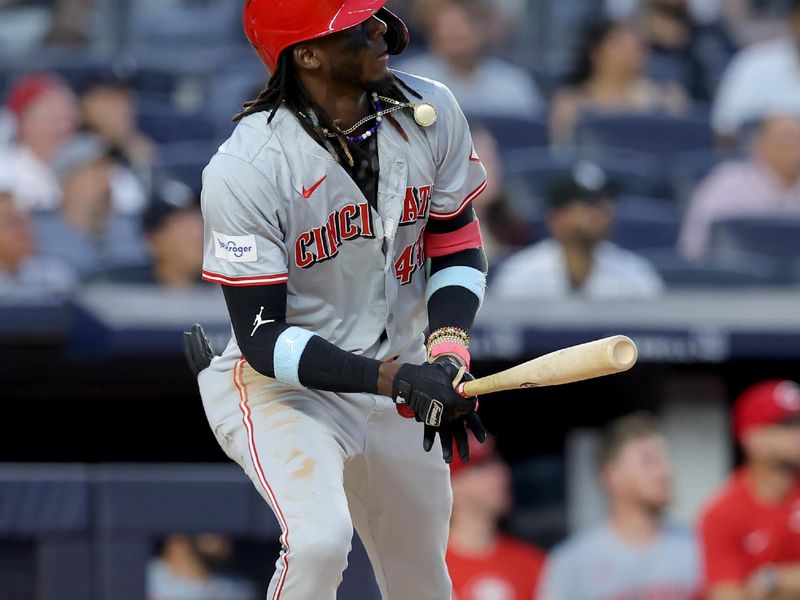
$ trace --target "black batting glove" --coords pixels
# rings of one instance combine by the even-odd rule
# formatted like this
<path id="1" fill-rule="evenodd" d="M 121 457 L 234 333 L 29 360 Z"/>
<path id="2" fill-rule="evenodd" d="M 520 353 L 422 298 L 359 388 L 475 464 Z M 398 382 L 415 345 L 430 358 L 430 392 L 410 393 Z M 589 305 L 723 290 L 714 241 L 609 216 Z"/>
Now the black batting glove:
<path id="1" fill-rule="evenodd" d="M 487 433 L 477 413 L 471 413 L 462 420 L 457 420 L 444 423 L 437 429 L 429 426 L 425 426 L 423 447 L 427 451 L 431 451 L 438 431 L 444 460 L 448 465 L 454 460 L 453 447 L 457 448 L 460 459 L 466 463 L 470 461 L 470 455 L 467 429 L 471 431 L 480 444 L 485 442 Z"/>
<path id="2" fill-rule="evenodd" d="M 214 356 L 214 352 L 211 344 L 204 332 L 201 325 L 195 323 L 190 332 L 183 332 L 182 344 L 184 353 L 190 369 L 195 377 L 209 366 Z"/>
<path id="3" fill-rule="evenodd" d="M 418 420 L 432 427 L 438 427 L 444 422 L 459 418 L 474 411 L 475 399 L 464 399 L 456 393 L 453 386 L 453 378 L 442 364 L 425 364 L 421 365 L 403 364 L 394 378 L 392 394 L 395 402 L 410 407 L 414 412 Z"/>
<path id="4" fill-rule="evenodd" d="M 424 435 L 423 446 L 426 452 L 432 450 L 437 432 L 438 432 L 444 460 L 449 464 L 454 460 L 453 448 L 455 443 L 460 459 L 464 462 L 469 462 L 470 455 L 467 429 L 471 430 L 478 441 L 482 444 L 486 439 L 486 431 L 476 411 L 478 401 L 477 397 L 465 399 L 472 403 L 472 410 L 463 416 L 443 423 L 438 428 L 426 425 Z M 455 359 L 449 356 L 440 356 L 433 360 L 434 364 L 442 365 L 451 377 L 451 386 L 458 374 L 461 367 Z M 476 379 L 470 373 L 464 372 L 462 377 L 456 383 Z"/>

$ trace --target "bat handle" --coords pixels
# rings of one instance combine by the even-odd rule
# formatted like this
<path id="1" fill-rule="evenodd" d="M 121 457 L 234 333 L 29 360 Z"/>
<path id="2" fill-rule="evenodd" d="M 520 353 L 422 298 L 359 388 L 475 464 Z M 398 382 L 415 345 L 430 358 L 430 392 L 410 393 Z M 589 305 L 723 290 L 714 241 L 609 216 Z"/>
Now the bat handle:
<path id="1" fill-rule="evenodd" d="M 465 388 L 467 382 L 461 382 L 456 385 L 455 388 L 456 393 L 463 398 L 467 398 L 471 396 L 470 395 L 466 393 Z"/>

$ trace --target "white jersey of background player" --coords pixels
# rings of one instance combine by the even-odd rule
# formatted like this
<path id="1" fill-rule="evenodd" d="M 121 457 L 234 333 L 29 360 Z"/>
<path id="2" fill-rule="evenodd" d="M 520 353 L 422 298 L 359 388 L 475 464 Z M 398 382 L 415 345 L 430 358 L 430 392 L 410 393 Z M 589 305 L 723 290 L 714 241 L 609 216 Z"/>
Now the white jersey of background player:
<path id="1" fill-rule="evenodd" d="M 448 466 L 455 442 L 460 453 L 468 453 L 466 427 L 483 439 L 475 398 L 459 398 L 452 387 L 469 365 L 468 332 L 483 296 L 485 268 L 479 225 L 469 204 L 486 188 L 486 172 L 473 150 L 467 123 L 451 92 L 439 83 L 387 70 L 388 55 L 402 52 L 409 38 L 402 21 L 383 7 L 385 0 L 248 0 L 244 14 L 246 34 L 273 74 L 267 89 L 239 115 L 239 124 L 204 171 L 202 205 L 206 225 L 204 279 L 222 284 L 235 335 L 225 351 L 198 375 L 204 406 L 214 434 L 229 457 L 240 464 L 274 512 L 282 530 L 282 550 L 266 597 L 275 600 L 333 600 L 345 567 L 354 524 L 366 547 L 385 600 L 448 600 L 452 594 L 444 560 L 451 503 Z M 428 451 L 438 433 L 444 456 Z M 423 332 L 428 326 L 427 355 Z"/>

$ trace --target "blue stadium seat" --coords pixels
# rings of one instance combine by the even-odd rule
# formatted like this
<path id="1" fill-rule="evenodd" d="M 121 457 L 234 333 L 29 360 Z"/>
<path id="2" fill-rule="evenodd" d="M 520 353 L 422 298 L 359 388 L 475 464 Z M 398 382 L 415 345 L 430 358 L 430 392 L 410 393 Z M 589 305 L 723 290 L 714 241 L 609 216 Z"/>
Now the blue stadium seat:
<path id="1" fill-rule="evenodd" d="M 731 218 L 718 221 L 713 224 L 711 232 L 711 250 L 713 255 L 718 255 L 733 251 L 745 251 L 772 257 L 786 262 L 800 257 L 800 215 L 785 214 L 780 216 Z"/>
<path id="2" fill-rule="evenodd" d="M 746 253 L 741 253 L 698 263 L 691 263 L 680 257 L 671 247 L 659 250 L 644 251 L 642 254 L 653 263 L 670 289 L 679 289 L 763 287 L 772 286 L 781 283 L 780 265 L 770 258 Z"/>
<path id="3" fill-rule="evenodd" d="M 504 163 L 509 180 L 521 181 L 529 195 L 541 203 L 548 184 L 554 176 L 572 168 L 579 160 L 590 160 L 601 166 L 618 187 L 621 194 L 628 195 L 656 197 L 663 191 L 660 182 L 660 166 L 658 161 L 649 156 L 634 152 L 608 150 L 596 154 L 592 153 L 578 154 L 574 153 L 554 154 L 550 148 L 535 147 L 517 150 L 509 153 L 504 157 Z M 525 211 L 523 206 L 523 214 L 530 214 L 531 210 Z"/>
<path id="4" fill-rule="evenodd" d="M 606 114 L 588 113 L 579 119 L 575 131 L 576 144 L 581 147 L 602 148 L 619 148 L 648 153 L 663 159 L 668 158 L 685 151 L 711 148 L 713 141 L 712 129 L 708 120 L 695 116 L 685 116 L 679 117 L 660 114 Z"/>
<path id="5" fill-rule="evenodd" d="M 680 227 L 680 215 L 674 204 L 664 201 L 647 198 L 631 197 L 623 197 L 617 204 L 613 240 L 622 247 L 636 251 L 649 248 L 657 248 L 674 247 L 677 243 Z"/>
<path id="6" fill-rule="evenodd" d="M 154 171 L 158 178 L 175 179 L 189 186 L 198 197 L 202 184 L 202 171 L 216 151 L 219 144 L 213 141 L 201 141 L 199 142 L 188 142 L 178 143 L 162 146 L 159 152 L 159 160 Z"/>
<path id="7" fill-rule="evenodd" d="M 160 0 L 138 0 L 130 4 L 130 11 L 126 20 L 128 42 L 135 48 L 146 48 L 156 46 L 183 44 L 190 47 L 196 47 L 199 39 L 207 46 L 217 46 L 234 43 L 244 43 L 244 38 L 241 28 L 241 4 L 227 0 L 181 0 L 177 2 L 164 2 Z"/>
<path id="8" fill-rule="evenodd" d="M 137 109 L 139 125 L 144 133 L 159 144 L 170 144 L 180 142 L 201 141 L 210 139 L 214 137 L 214 128 L 204 115 L 183 113 L 168 104 L 149 102 L 140 102 Z"/>
<path id="9" fill-rule="evenodd" d="M 510 151 L 535 146 L 547 146 L 549 142 L 548 124 L 543 120 L 497 116 L 481 116 L 470 116 L 469 120 L 473 129 L 482 126 L 489 130 L 497 140 L 500 152 L 505 154 Z"/>

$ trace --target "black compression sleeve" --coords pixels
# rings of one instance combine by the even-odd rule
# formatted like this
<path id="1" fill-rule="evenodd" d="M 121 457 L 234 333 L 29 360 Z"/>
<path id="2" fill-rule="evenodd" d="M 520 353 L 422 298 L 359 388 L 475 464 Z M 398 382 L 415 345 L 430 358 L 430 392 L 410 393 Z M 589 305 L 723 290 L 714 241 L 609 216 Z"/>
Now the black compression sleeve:
<path id="1" fill-rule="evenodd" d="M 250 365 L 258 372 L 269 377 L 275 377 L 274 358 L 275 345 L 280 335 L 290 327 L 286 322 L 287 286 L 283 285 L 244 287 L 223 286 L 223 291 L 237 341 L 244 356 Z M 318 336 L 314 336 L 308 343 L 300 359 L 298 377 L 303 386 L 326 391 L 377 393 L 378 372 L 381 362 L 344 351 Z"/>
<path id="2" fill-rule="evenodd" d="M 305 387 L 336 392 L 358 392 L 377 393 L 378 378 L 381 362 L 341 350 L 321 337 L 315 336 L 308 343 L 300 361 L 299 376 L 301 382 Z"/>
<path id="3" fill-rule="evenodd" d="M 274 378 L 274 350 L 277 339 L 289 327 L 286 323 L 287 284 L 267 286 L 241 287 L 223 286 L 223 291 L 237 342 L 243 355 L 253 368 L 260 373 Z M 268 321 L 264 325 L 257 326 L 260 321 Z"/>

